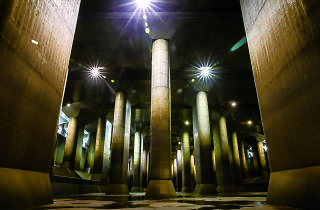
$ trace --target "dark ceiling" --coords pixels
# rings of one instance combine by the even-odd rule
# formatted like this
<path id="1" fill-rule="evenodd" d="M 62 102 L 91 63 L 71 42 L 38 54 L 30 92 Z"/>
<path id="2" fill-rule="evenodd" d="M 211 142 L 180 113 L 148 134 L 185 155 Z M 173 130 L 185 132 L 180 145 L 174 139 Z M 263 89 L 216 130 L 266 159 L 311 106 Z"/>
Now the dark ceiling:
<path id="1" fill-rule="evenodd" d="M 63 107 L 68 116 L 80 111 L 82 120 L 86 123 L 92 123 L 100 113 L 108 113 L 114 106 L 114 93 L 120 90 L 127 92 L 134 110 L 139 108 L 145 111 L 147 116 L 150 106 L 151 51 L 152 39 L 163 38 L 169 39 L 170 46 L 172 110 L 176 110 L 172 117 L 173 126 L 179 124 L 181 120 L 189 119 L 192 123 L 191 114 L 191 106 L 196 92 L 202 84 L 197 81 L 195 67 L 204 62 L 210 62 L 214 67 L 214 78 L 206 83 L 206 88 L 208 92 L 209 108 L 213 111 L 229 113 L 228 117 L 229 121 L 237 122 L 240 126 L 250 119 L 257 124 L 261 124 L 255 88 L 247 44 L 234 51 L 230 50 L 236 43 L 245 37 L 245 33 L 239 4 L 239 0 L 165 0 L 153 1 L 155 11 L 146 13 L 151 31 L 149 35 L 145 33 L 142 14 L 135 13 L 135 5 L 123 0 L 82 0 L 72 51 L 69 67 L 69 72 L 65 94 L 64 105 L 71 103 L 71 107 Z M 95 79 L 90 79 L 88 75 L 88 68 L 93 65 L 105 67 L 103 74 L 105 78 Z M 230 107 L 230 101 L 237 101 L 238 105 L 236 109 Z"/>

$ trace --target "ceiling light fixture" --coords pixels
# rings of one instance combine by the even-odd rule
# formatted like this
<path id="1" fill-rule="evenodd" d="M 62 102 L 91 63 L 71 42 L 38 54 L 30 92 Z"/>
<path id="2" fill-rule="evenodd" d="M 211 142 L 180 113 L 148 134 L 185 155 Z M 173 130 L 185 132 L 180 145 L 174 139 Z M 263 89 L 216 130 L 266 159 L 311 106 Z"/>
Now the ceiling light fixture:
<path id="1" fill-rule="evenodd" d="M 237 105 L 237 103 L 235 102 L 233 102 L 231 103 L 232 107 L 236 107 Z"/>
<path id="2" fill-rule="evenodd" d="M 100 76 L 100 67 L 93 67 L 92 69 L 91 67 L 90 74 L 93 78 L 96 78 Z"/>
<path id="3" fill-rule="evenodd" d="M 248 125 L 252 125 L 252 121 L 250 120 L 246 123 L 248 123 Z"/>
<path id="4" fill-rule="evenodd" d="M 190 123 L 187 119 L 185 122 L 185 125 L 189 125 Z"/>
<path id="5" fill-rule="evenodd" d="M 211 74 L 212 67 L 208 66 L 202 66 L 204 67 L 200 67 L 199 69 L 201 72 L 200 73 L 202 77 L 209 77 Z"/>
<path id="6" fill-rule="evenodd" d="M 149 7 L 150 3 L 150 0 L 137 0 L 135 1 L 138 8 L 143 9 L 147 9 L 145 8 Z"/>

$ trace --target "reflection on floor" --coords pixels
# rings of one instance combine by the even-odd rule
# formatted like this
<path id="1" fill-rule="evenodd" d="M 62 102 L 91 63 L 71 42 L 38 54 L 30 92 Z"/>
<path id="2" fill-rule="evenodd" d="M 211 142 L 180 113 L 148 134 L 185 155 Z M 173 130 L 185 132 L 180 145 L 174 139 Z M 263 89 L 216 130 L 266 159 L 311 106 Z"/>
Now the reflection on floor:
<path id="1" fill-rule="evenodd" d="M 209 196 L 197 195 L 190 193 L 177 193 L 177 199 L 157 200 L 144 200 L 145 193 L 131 193 L 130 196 L 108 196 L 104 194 L 90 194 L 69 196 L 68 198 L 55 198 L 53 204 L 44 206 L 37 207 L 36 209 L 75 209 L 79 208 L 84 209 L 133 209 L 131 208 L 140 209 L 147 209 L 151 208 L 156 209 L 199 209 L 203 210 L 208 209 L 284 209 L 291 209 L 289 208 L 269 206 L 265 204 L 267 194 L 259 192 L 260 193 L 244 193 L 211 195 Z"/>

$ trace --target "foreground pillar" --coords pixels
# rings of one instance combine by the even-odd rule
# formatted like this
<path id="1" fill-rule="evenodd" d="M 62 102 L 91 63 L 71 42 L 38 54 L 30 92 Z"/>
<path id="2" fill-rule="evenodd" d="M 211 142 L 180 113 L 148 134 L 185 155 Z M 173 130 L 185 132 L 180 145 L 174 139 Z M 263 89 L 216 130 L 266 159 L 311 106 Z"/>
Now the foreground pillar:
<path id="1" fill-rule="evenodd" d="M 318 0 L 298 0 L 284 1 L 262 0 L 253 1 L 247 0 L 241 0 L 241 5 L 255 81 L 268 149 L 269 161 L 271 172 L 267 204 L 296 207 L 306 209 L 311 209 L 318 205 L 320 198 L 320 154 L 320 134 L 319 130 L 320 124 L 319 118 L 320 112 L 320 73 L 319 69 L 320 63 L 320 38 L 319 17 L 320 5 Z"/>
<path id="2" fill-rule="evenodd" d="M 194 107 L 196 110 L 196 115 L 198 135 L 198 144 L 199 150 L 195 150 L 196 155 L 195 159 L 200 158 L 200 170 L 196 172 L 200 183 L 197 182 L 196 193 L 203 194 L 212 194 L 217 192 L 215 182 L 216 175 L 213 172 L 212 153 L 211 138 L 210 129 L 209 114 L 207 96 L 207 92 L 199 91 L 196 96 L 196 106 Z"/>
<path id="3" fill-rule="evenodd" d="M 189 133 L 187 132 L 183 132 L 182 141 L 182 156 L 183 154 L 182 163 L 182 192 L 192 192 L 191 183 L 191 173 L 190 154 L 190 150 L 189 137 Z"/>
<path id="4" fill-rule="evenodd" d="M 63 95 L 71 49 L 79 10 L 80 0 L 68 1 L 48 1 L 36 0 L 32 1 L 14 0 L 6 0 L 0 2 L 0 63 L 1 69 L 0 96 L 0 113 L 1 135 L 0 160 L 0 195 L 1 209 L 16 209 L 27 208 L 43 204 L 48 204 L 52 202 L 52 194 L 49 177 L 49 172 L 57 126 Z M 31 40 L 38 41 L 38 45 L 33 44 Z"/>
<path id="5" fill-rule="evenodd" d="M 217 187 L 217 191 L 222 193 L 229 192 L 233 192 L 232 182 L 230 170 L 229 150 L 228 141 L 227 130 L 226 126 L 226 122 L 224 117 L 220 117 L 213 125 L 213 138 L 215 150 L 216 168 L 217 182 L 218 186 Z"/>
<path id="6" fill-rule="evenodd" d="M 266 161 L 265 154 L 263 146 L 263 142 L 262 141 L 258 141 L 257 144 L 259 157 L 261 169 L 262 171 L 262 175 L 264 176 L 268 176 L 268 173 Z"/>
<path id="7" fill-rule="evenodd" d="M 115 99 L 114 120 L 112 138 L 112 145 L 110 177 L 110 183 L 107 189 L 106 194 L 111 195 L 125 195 L 129 194 L 127 183 L 128 165 L 128 154 L 129 150 L 130 130 L 131 106 L 123 92 L 118 92 Z"/>
<path id="8" fill-rule="evenodd" d="M 241 170 L 240 160 L 239 151 L 238 145 L 237 134 L 238 133 L 234 132 L 232 134 L 232 163 L 234 171 L 234 180 L 233 187 L 235 191 L 244 191 L 242 179 Z"/>
<path id="9" fill-rule="evenodd" d="M 146 196 L 148 198 L 167 198 L 176 197 L 176 195 L 172 181 L 171 172 L 171 109 L 170 105 L 171 101 L 170 96 L 170 79 L 169 62 L 168 41 L 161 39 L 153 41 L 152 54 L 152 79 L 151 102 L 151 135 L 150 150 L 151 154 L 150 163 L 150 181 L 147 189 Z"/>
<path id="10" fill-rule="evenodd" d="M 135 134 L 134 141 L 134 147 L 133 166 L 133 185 L 131 191 L 132 192 L 140 192 L 141 190 L 140 174 L 141 160 L 141 134 L 140 132 L 136 132 Z"/>

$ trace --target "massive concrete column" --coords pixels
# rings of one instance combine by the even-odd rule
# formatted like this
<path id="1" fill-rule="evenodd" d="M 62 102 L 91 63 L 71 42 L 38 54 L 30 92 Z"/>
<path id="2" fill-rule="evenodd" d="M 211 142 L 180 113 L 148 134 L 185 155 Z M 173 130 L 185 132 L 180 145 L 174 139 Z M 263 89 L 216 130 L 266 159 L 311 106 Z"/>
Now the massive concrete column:
<path id="1" fill-rule="evenodd" d="M 146 191 L 148 185 L 147 182 L 147 150 L 143 150 L 141 160 L 141 185 L 142 191 Z"/>
<path id="2" fill-rule="evenodd" d="M 153 41 L 152 54 L 152 79 L 151 102 L 151 135 L 150 150 L 151 154 L 150 163 L 150 180 L 146 195 L 149 198 L 165 198 L 176 197 L 176 195 L 172 181 L 171 172 L 171 109 L 170 105 L 171 101 L 170 92 L 170 77 L 169 62 L 168 41 L 161 39 Z"/>
<path id="3" fill-rule="evenodd" d="M 183 132 L 182 141 L 182 156 L 183 154 L 182 163 L 182 192 L 192 192 L 191 183 L 191 173 L 190 156 L 190 152 L 189 137 L 189 133 L 187 132 Z"/>
<path id="4" fill-rule="evenodd" d="M 141 190 L 140 174 L 141 160 L 141 134 L 140 132 L 136 132 L 135 134 L 134 141 L 134 146 L 133 165 L 133 185 L 131 191 L 132 192 L 140 192 Z"/>
<path id="5" fill-rule="evenodd" d="M 93 168 L 94 164 L 95 150 L 96 133 L 94 132 L 90 132 L 89 135 L 89 145 L 87 159 L 87 171 L 88 173 L 92 173 Z"/>
<path id="6" fill-rule="evenodd" d="M 66 78 L 69 60 L 79 7 L 80 0 L 69 1 L 37 0 L 33 1 L 17 0 L 8 0 L 0 2 L 0 63 L 1 69 L 0 96 L 0 113 L 1 135 L 0 160 L 0 200 L 3 209 L 26 208 L 52 202 L 52 195 L 48 173 L 51 165 L 52 154 Z M 31 40 L 38 41 L 38 45 L 33 44 Z"/>
<path id="7" fill-rule="evenodd" d="M 55 165 L 61 166 L 63 162 L 64 150 L 65 145 L 65 141 L 66 139 L 60 135 L 57 135 L 55 151 L 54 157 Z"/>
<path id="8" fill-rule="evenodd" d="M 218 186 L 217 187 L 218 192 L 233 192 L 232 182 L 230 170 L 229 149 L 226 122 L 224 117 L 220 117 L 218 120 L 213 123 L 212 132 L 213 130 L 213 139 L 215 151 L 217 181 Z"/>
<path id="9" fill-rule="evenodd" d="M 256 139 L 251 146 L 252 146 L 253 158 L 253 160 L 254 172 L 256 176 L 261 176 L 261 173 L 259 163 L 260 162 L 259 159 L 259 154 L 257 146 L 257 144 Z"/>
<path id="10" fill-rule="evenodd" d="M 177 167 L 176 176 L 177 180 L 176 191 L 181 192 L 182 188 L 182 153 L 180 148 L 178 149 L 177 150 L 177 154 L 176 161 Z"/>
<path id="11" fill-rule="evenodd" d="M 102 174 L 103 164 L 104 154 L 105 140 L 106 122 L 106 118 L 104 117 L 100 117 L 98 118 L 97 129 L 95 145 L 94 160 L 93 174 Z"/>
<path id="12" fill-rule="evenodd" d="M 259 157 L 261 169 L 262 171 L 262 175 L 264 176 L 268 176 L 268 173 L 266 161 L 265 154 L 263 146 L 263 142 L 262 141 L 258 141 L 257 144 Z"/>
<path id="13" fill-rule="evenodd" d="M 320 14 L 320 6 L 319 1 L 311 0 L 298 0 L 284 1 L 262 0 L 253 1 L 247 0 L 241 0 L 241 5 L 256 86 L 264 129 L 267 142 L 271 173 L 267 203 L 271 204 L 313 209 L 320 199 L 320 157 L 319 153 L 320 147 L 319 117 L 320 113 L 320 85 L 319 81 L 320 75 L 320 30 L 319 26 Z"/>
<path id="14" fill-rule="evenodd" d="M 232 134 L 232 150 L 229 152 L 232 152 L 232 160 L 234 179 L 233 187 L 235 191 L 244 191 L 242 179 L 241 170 L 240 160 L 239 151 L 238 145 L 237 134 L 238 133 L 234 132 Z"/>
<path id="15" fill-rule="evenodd" d="M 213 172 L 212 154 L 212 150 L 210 129 L 209 112 L 208 108 L 207 93 L 202 91 L 201 91 L 196 94 L 196 103 L 195 107 L 193 107 L 196 111 L 196 119 L 197 123 L 196 124 L 198 132 L 198 142 L 197 142 L 199 149 L 195 151 L 195 156 L 196 160 L 200 158 L 200 170 L 195 173 L 197 173 L 197 177 L 201 183 L 197 183 L 196 193 L 203 194 L 211 194 L 217 192 L 215 182 L 216 175 Z"/>
<path id="16" fill-rule="evenodd" d="M 131 107 L 130 103 L 123 92 L 117 92 L 115 99 L 114 120 L 112 138 L 112 151 L 111 156 L 110 179 L 110 183 L 107 189 L 106 194 L 112 195 L 123 194 L 129 194 L 127 183 L 128 163 L 129 144 L 130 138 L 130 127 L 131 111 Z"/>
<path id="17" fill-rule="evenodd" d="M 194 159 L 194 155 L 192 154 L 190 158 L 191 172 L 191 186 L 192 190 L 194 190 L 196 185 L 196 181 L 195 166 Z"/>
<path id="18" fill-rule="evenodd" d="M 201 182 L 200 181 L 200 176 L 197 175 L 200 174 L 201 169 L 200 158 L 200 144 L 198 130 L 197 114 L 196 105 L 194 104 L 192 109 L 193 127 L 194 146 L 194 153 L 193 158 L 195 182 L 195 187 L 194 191 L 197 192 Z"/>
<path id="19" fill-rule="evenodd" d="M 244 145 L 245 144 L 241 141 L 240 147 L 241 157 L 241 162 L 242 174 L 244 177 L 245 178 L 249 178 L 248 168 L 246 156 Z"/>

